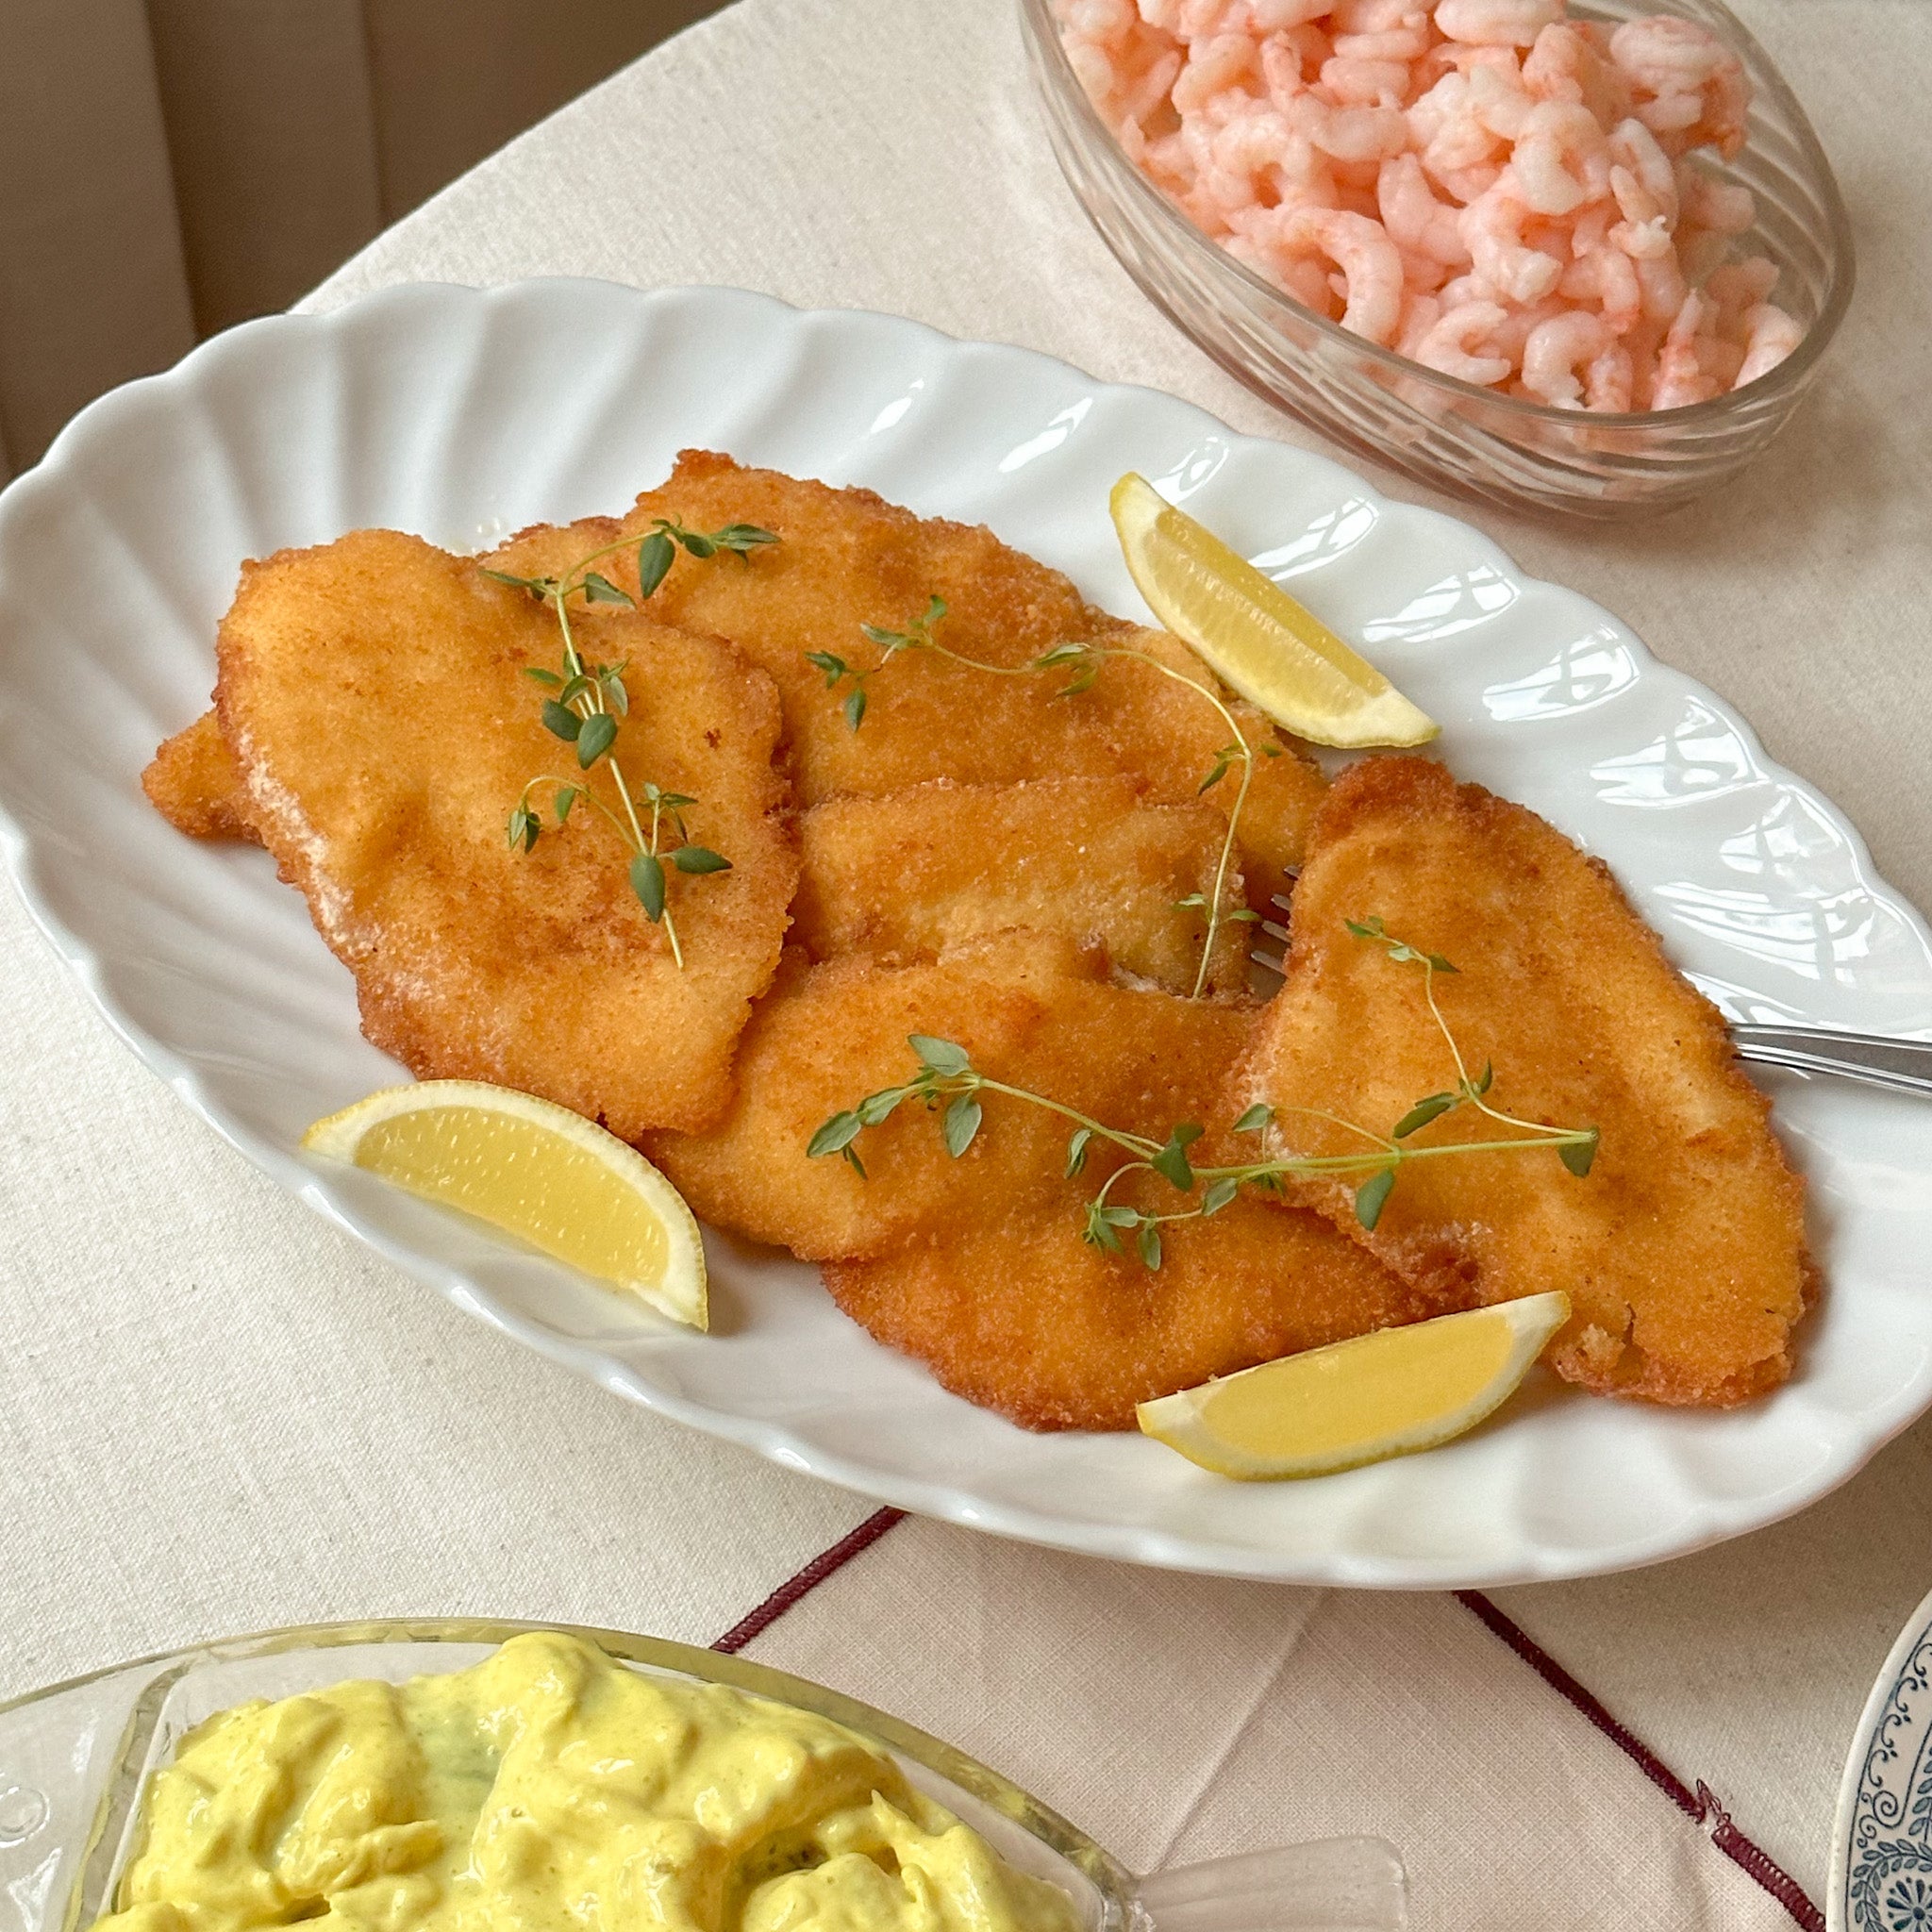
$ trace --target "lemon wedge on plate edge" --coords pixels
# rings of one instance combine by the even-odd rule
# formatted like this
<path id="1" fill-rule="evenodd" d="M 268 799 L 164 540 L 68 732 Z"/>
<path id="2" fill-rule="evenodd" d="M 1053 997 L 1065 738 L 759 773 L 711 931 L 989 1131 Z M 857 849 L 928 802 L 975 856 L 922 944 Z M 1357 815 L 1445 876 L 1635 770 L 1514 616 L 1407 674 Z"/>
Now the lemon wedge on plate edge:
<path id="1" fill-rule="evenodd" d="M 1166 501 L 1142 476 L 1129 472 L 1113 488 L 1108 504 L 1129 574 L 1158 622 L 1196 652 L 1220 677 L 1285 729 L 1311 742 L 1344 748 L 1417 745 L 1438 736 L 1440 727 L 1310 612 L 1195 520 Z"/>
<path id="2" fill-rule="evenodd" d="M 1140 1428 L 1208 1470 L 1244 1480 L 1324 1475 L 1439 1445 L 1476 1425 L 1511 1394 L 1571 1310 L 1567 1294 L 1557 1291 L 1381 1330 L 1276 1360 L 1138 1406 Z"/>
<path id="3" fill-rule="evenodd" d="M 639 1153 L 603 1128 L 562 1107 L 516 1091 L 478 1082 L 445 1080 L 386 1089 L 314 1124 L 302 1138 L 305 1151 L 356 1165 L 433 1203 L 459 1208 L 604 1282 L 633 1293 L 667 1316 L 701 1330 L 708 1326 L 707 1274 L 697 1223 L 680 1194 Z"/>

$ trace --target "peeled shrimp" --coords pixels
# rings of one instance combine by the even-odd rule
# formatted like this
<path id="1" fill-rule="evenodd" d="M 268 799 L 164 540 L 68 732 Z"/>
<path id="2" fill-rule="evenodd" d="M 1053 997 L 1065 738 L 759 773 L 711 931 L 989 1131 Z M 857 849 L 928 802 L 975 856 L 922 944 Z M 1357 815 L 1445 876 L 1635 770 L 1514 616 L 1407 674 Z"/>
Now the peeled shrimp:
<path id="1" fill-rule="evenodd" d="M 1073 67 L 1131 161 L 1231 255 L 1312 309 L 1444 373 L 1561 408 L 1677 407 L 1754 379 L 1793 350 L 1803 330 L 1770 300 L 1777 272 L 1767 260 L 1730 260 L 1756 216 L 1752 194 L 1691 157 L 1706 146 L 1730 154 L 1742 140 L 1750 90 L 1741 60 L 1704 25 L 1660 15 L 1608 25 L 1567 17 L 1567 0 L 1051 0 Z"/>
<path id="2" fill-rule="evenodd" d="M 1381 219 L 1390 236 L 1406 254 L 1420 254 L 1446 267 L 1467 266 L 1471 259 L 1470 248 L 1460 233 L 1458 209 L 1435 199 L 1419 159 L 1411 153 L 1382 160 L 1375 190 Z"/>
<path id="3" fill-rule="evenodd" d="M 1581 104 L 1544 102 L 1533 107 L 1511 159 L 1511 170 L 1528 207 L 1543 216 L 1562 217 L 1608 192 L 1611 165 L 1607 142 L 1595 118 Z"/>
<path id="4" fill-rule="evenodd" d="M 1320 252 L 1335 263 L 1346 286 L 1346 305 L 1341 320 L 1342 327 L 1384 346 L 1392 342 L 1400 319 L 1403 292 L 1403 266 L 1398 249 L 1378 222 L 1344 210 L 1297 210 L 1282 228 L 1282 245 L 1291 251 Z"/>
<path id="5" fill-rule="evenodd" d="M 1562 263 L 1524 243 L 1523 230 L 1531 211 L 1516 187 L 1511 168 L 1506 167 L 1496 184 L 1461 212 L 1459 231 L 1470 251 L 1475 275 L 1499 295 L 1519 303 L 1533 303 L 1552 292 L 1562 272 Z"/>
<path id="6" fill-rule="evenodd" d="M 1509 375 L 1512 365 L 1507 358 L 1478 353 L 1506 318 L 1504 308 L 1492 302 L 1469 302 L 1448 309 L 1418 338 L 1409 353 L 1416 361 L 1440 373 L 1480 386 L 1492 386 Z"/>
<path id="7" fill-rule="evenodd" d="M 1743 358 L 1732 385 L 1739 388 L 1769 373 L 1794 351 L 1803 338 L 1804 329 L 1793 317 L 1774 305 L 1763 302 L 1745 314 L 1746 336 Z"/>
<path id="8" fill-rule="evenodd" d="M 1626 410 L 1630 406 L 1633 374 L 1630 355 L 1600 317 L 1574 310 L 1541 323 L 1528 334 L 1522 357 L 1522 379 L 1526 390 L 1539 400 L 1561 407 Z"/>
<path id="9" fill-rule="evenodd" d="M 1437 27 L 1446 38 L 1467 44 L 1529 47 L 1543 28 L 1561 18 L 1564 0 L 1438 0 L 1435 15 Z"/>

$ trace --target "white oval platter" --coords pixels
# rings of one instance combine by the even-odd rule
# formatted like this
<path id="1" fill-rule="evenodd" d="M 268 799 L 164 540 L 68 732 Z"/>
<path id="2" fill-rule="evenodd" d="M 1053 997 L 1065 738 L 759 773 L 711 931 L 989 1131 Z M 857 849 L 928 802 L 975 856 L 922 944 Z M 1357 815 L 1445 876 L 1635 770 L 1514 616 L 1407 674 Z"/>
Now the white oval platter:
<path id="1" fill-rule="evenodd" d="M 496 288 L 398 287 L 330 314 L 249 323 L 88 408 L 0 505 L 0 842 L 30 910 L 112 1024 L 192 1108 L 288 1189 L 465 1309 L 628 1399 L 885 1502 L 1010 1536 L 1148 1564 L 1353 1587 L 1437 1588 L 1590 1574 L 1661 1559 L 1780 1519 L 1831 1490 L 1932 1402 L 1932 1109 L 1871 1091 L 1776 1075 L 1777 1124 L 1810 1182 L 1815 1241 L 1829 1285 L 1787 1390 L 1734 1414 L 1671 1412 L 1589 1399 L 1539 1380 L 1484 1429 L 1441 1451 L 1303 1485 L 1227 1484 L 1137 1437 L 1030 1436 L 950 1396 L 840 1316 L 808 1268 L 710 1237 L 717 1333 L 696 1338 L 360 1174 L 305 1162 L 297 1140 L 308 1122 L 399 1075 L 358 1034 L 353 986 L 261 851 L 190 841 L 147 808 L 136 780 L 155 743 L 206 704 L 215 629 L 242 559 L 376 524 L 474 550 L 526 524 L 619 510 L 693 444 L 991 526 L 1122 613 L 1139 612 L 1106 512 L 1114 477 L 1138 468 L 1287 584 L 1445 724 L 1439 751 L 1455 771 L 1531 805 L 1611 863 L 1680 963 L 1734 1017 L 1932 1033 L 1932 939 L 1828 801 L 1767 759 L 1738 716 L 1582 596 L 1526 577 L 1461 522 L 1387 499 L 1332 460 L 1228 430 L 1170 396 L 1098 383 L 1056 360 L 864 312 L 802 312 L 742 291 L 555 280 Z"/>

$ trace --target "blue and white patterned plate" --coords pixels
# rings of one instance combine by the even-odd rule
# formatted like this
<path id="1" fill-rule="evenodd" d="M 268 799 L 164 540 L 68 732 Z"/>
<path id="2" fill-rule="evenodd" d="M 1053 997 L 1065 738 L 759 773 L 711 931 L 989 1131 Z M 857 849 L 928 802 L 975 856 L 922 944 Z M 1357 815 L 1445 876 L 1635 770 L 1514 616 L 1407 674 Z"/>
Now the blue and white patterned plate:
<path id="1" fill-rule="evenodd" d="M 1932 1594 L 1919 1605 L 1890 1653 L 1867 1703 L 1852 1744 L 1840 1798 L 1827 1904 L 1828 1932 L 1932 1932 Z"/>

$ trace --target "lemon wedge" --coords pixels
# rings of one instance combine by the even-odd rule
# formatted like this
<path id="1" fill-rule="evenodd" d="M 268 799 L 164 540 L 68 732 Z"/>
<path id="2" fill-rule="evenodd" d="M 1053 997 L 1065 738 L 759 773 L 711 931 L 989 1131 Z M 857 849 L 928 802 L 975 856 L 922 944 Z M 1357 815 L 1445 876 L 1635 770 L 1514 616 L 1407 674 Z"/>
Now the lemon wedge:
<path id="1" fill-rule="evenodd" d="M 354 1164 L 427 1200 L 463 1210 L 611 1285 L 634 1294 L 665 1315 L 701 1330 L 708 1326 L 707 1274 L 697 1224 L 688 1206 L 663 1175 L 625 1142 L 567 1108 L 519 1091 L 478 1082 L 448 1080 L 386 1089 L 314 1124 L 302 1138 L 306 1151 Z"/>
<path id="2" fill-rule="evenodd" d="M 1199 1465 L 1233 1478 L 1264 1479 L 1321 1475 L 1437 1446 L 1476 1425 L 1515 1391 L 1544 1346 L 1569 1316 L 1569 1298 L 1559 1291 L 1383 1330 L 1263 1364 L 1137 1407 L 1141 1429 Z"/>
<path id="3" fill-rule="evenodd" d="M 1140 475 L 1128 472 L 1112 489 L 1110 510 L 1129 573 L 1158 622 L 1195 651 L 1219 676 L 1284 728 L 1307 741 L 1335 747 L 1411 746 L 1437 737 L 1440 727 L 1306 608 L 1192 518 L 1168 502 Z"/>

